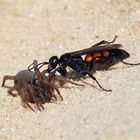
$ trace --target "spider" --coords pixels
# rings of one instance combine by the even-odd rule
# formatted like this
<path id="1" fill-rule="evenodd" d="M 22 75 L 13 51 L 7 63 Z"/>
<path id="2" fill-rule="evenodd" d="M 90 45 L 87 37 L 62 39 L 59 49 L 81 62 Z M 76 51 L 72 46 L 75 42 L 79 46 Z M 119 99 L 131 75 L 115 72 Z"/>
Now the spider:
<path id="1" fill-rule="evenodd" d="M 3 79 L 2 86 L 9 89 L 8 91 L 9 95 L 14 96 L 12 97 L 20 96 L 24 107 L 27 108 L 27 107 L 31 109 L 31 110 L 35 112 L 34 108 L 32 107 L 30 103 L 35 103 L 39 111 L 43 110 L 44 108 L 43 104 L 47 102 L 54 102 L 58 100 L 59 98 L 62 102 L 63 99 L 58 88 L 63 86 L 65 83 L 69 83 L 81 86 L 82 85 L 73 82 L 69 80 L 62 76 L 55 75 L 55 74 L 47 76 L 42 72 L 41 72 L 37 66 L 37 62 L 38 61 L 34 60 L 33 65 L 35 66 L 34 71 L 24 70 L 18 72 L 15 76 L 5 75 Z M 11 87 L 5 85 L 6 80 L 14 80 L 14 85 L 15 86 Z M 56 82 L 57 80 L 59 84 L 57 85 L 55 84 Z M 17 94 L 13 93 L 13 91 L 17 91 Z M 55 94 L 57 93 L 57 95 Z M 56 90 L 56 93 L 55 92 Z"/>

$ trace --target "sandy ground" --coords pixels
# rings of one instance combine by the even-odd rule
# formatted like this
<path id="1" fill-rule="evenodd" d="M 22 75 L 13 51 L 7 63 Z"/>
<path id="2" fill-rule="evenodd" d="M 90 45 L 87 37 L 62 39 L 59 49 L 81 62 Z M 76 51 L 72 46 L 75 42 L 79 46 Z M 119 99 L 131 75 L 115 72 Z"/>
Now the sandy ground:
<path id="1" fill-rule="evenodd" d="M 4 75 L 14 75 L 19 71 L 27 68 L 27 67 L 35 59 L 42 61 L 48 60 L 53 55 L 60 55 L 66 52 L 85 48 L 89 47 L 95 43 L 104 39 L 109 41 L 113 39 L 114 35 L 118 35 L 119 37 L 115 43 L 122 43 L 124 47 L 132 56 L 126 61 L 131 62 L 140 62 L 140 0 L 128 0 L 124 1 L 120 0 L 104 0 L 100 1 L 96 0 L 82 0 L 78 1 L 72 0 L 71 1 L 63 0 L 0 0 L 0 80 L 0 84 Z M 59 89 L 64 98 L 64 102 L 45 104 L 45 109 L 41 112 L 35 113 L 28 109 L 24 109 L 21 105 L 21 101 L 19 97 L 15 98 L 8 96 L 7 89 L 0 88 L 0 140 L 82 140 L 135 140 L 140 140 L 140 134 L 140 66 L 130 67 L 118 63 L 112 70 L 99 72 L 95 74 L 96 77 L 104 87 L 111 88 L 114 92 L 108 93 L 89 86 L 83 87 L 74 87 L 70 89 Z M 86 82 L 92 83 L 93 81 L 89 79 L 85 79 Z"/>

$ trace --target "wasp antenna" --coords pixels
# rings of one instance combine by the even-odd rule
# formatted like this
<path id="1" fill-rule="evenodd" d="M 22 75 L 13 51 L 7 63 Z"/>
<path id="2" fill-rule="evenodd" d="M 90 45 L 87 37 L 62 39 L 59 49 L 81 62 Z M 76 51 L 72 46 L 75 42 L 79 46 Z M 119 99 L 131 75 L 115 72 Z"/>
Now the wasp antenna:
<path id="1" fill-rule="evenodd" d="M 138 65 L 140 65 L 140 63 L 136 63 L 132 64 L 134 63 L 129 63 L 122 61 L 120 61 L 124 64 L 133 66 Z"/>
<path id="2" fill-rule="evenodd" d="M 113 44 L 116 40 L 118 36 L 116 34 L 112 41 L 109 41 L 103 40 L 99 42 L 92 46 L 95 46 L 93 47 L 103 45 Z"/>
<path id="3" fill-rule="evenodd" d="M 48 65 L 50 63 L 46 62 L 41 62 L 43 63 L 39 63 L 37 66 L 41 65 L 40 66 L 40 67 L 37 68 L 39 69 L 45 65 Z"/>
<path id="4" fill-rule="evenodd" d="M 103 88 L 95 77 L 88 72 L 87 73 L 89 76 L 90 77 L 96 82 L 101 89 L 105 91 L 109 92 L 113 91 L 111 89 L 107 89 Z"/>
<path id="5" fill-rule="evenodd" d="M 49 64 L 48 62 L 42 62 L 34 66 L 33 66 L 34 65 L 34 62 L 28 68 L 29 71 L 35 68 L 37 68 L 38 67 L 39 70 L 42 66 Z M 35 60 L 36 61 L 36 60 Z M 33 67 L 32 66 L 33 66 Z M 39 66 L 39 67 L 38 67 Z"/>
<path id="6" fill-rule="evenodd" d="M 115 42 L 118 37 L 116 34 L 112 41 L 109 42 L 109 44 L 111 44 Z"/>
<path id="7" fill-rule="evenodd" d="M 32 63 L 28 66 L 28 70 L 31 70 L 34 69 L 30 67 L 34 65 L 34 62 Z"/>

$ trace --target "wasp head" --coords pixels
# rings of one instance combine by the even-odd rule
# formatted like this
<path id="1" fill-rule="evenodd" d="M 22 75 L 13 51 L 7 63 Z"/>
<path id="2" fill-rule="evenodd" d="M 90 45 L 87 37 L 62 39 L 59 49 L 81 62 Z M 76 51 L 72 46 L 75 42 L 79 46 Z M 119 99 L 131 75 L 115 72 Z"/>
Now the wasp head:
<path id="1" fill-rule="evenodd" d="M 52 56 L 49 61 L 48 70 L 48 72 L 50 72 L 54 69 L 55 69 L 59 62 L 59 60 L 57 56 Z"/>

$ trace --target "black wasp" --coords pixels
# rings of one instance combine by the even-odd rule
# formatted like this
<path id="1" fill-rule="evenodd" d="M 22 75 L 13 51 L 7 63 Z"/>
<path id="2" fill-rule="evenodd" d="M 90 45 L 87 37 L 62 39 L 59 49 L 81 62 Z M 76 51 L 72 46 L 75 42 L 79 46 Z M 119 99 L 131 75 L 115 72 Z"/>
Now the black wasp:
<path id="1" fill-rule="evenodd" d="M 117 37 L 116 35 L 113 40 L 110 42 L 104 40 L 100 42 L 97 43 L 89 48 L 78 51 L 77 51 L 66 53 L 60 56 L 60 58 L 59 58 L 56 56 L 52 56 L 49 60 L 49 62 L 44 62 L 37 64 L 40 65 L 40 69 L 43 65 L 48 65 L 46 72 L 50 74 L 54 74 L 57 70 L 62 76 L 67 76 L 68 73 L 66 69 L 68 67 L 72 68 L 75 72 L 83 76 L 87 75 L 95 81 L 97 81 L 96 82 L 102 90 L 107 91 L 111 91 L 110 89 L 106 89 L 102 87 L 98 81 L 91 73 L 91 71 L 102 70 L 106 70 L 108 69 L 119 62 L 121 62 L 127 65 L 140 65 L 140 63 L 134 64 L 129 63 L 122 61 L 125 59 L 129 57 L 130 55 L 128 52 L 122 49 L 119 49 L 123 46 L 120 44 L 113 44 Z M 28 67 L 28 70 L 34 69 L 30 67 L 33 65 L 32 64 Z M 84 58 L 81 56 L 85 56 Z"/>

